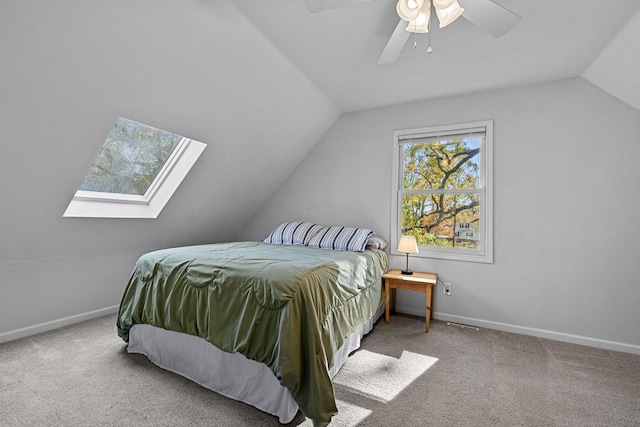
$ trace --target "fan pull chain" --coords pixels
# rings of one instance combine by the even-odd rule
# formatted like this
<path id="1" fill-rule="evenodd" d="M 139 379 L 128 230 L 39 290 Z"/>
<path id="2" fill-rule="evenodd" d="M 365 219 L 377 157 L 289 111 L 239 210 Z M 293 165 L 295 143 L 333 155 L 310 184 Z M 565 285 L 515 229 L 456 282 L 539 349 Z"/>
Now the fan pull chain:
<path id="1" fill-rule="evenodd" d="M 432 19 L 432 13 L 429 14 L 428 31 L 428 46 L 426 50 L 427 55 L 428 54 L 431 54 L 433 50 L 431 46 L 431 33 L 432 25 L 431 27 Z M 434 12 L 434 10 L 431 11 Z"/>

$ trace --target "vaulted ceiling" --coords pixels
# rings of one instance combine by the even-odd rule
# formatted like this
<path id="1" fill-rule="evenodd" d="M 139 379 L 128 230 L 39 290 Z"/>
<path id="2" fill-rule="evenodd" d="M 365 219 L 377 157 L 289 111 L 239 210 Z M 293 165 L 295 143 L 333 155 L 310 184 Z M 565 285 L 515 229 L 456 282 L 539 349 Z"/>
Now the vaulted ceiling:
<path id="1" fill-rule="evenodd" d="M 423 99 L 434 98 L 573 77 L 582 75 L 634 17 L 632 36 L 616 43 L 598 69 L 588 75 L 596 84 L 607 87 L 621 81 L 635 86 L 618 91 L 623 95 L 635 94 L 635 98 L 624 100 L 640 109 L 640 79 L 636 78 L 640 69 L 640 26 L 638 14 L 640 3 L 636 0 L 605 1 L 587 0 L 493 0 L 498 4 L 521 16 L 522 20 L 514 29 L 500 38 L 496 38 L 464 19 L 459 19 L 444 29 L 432 28 L 431 35 L 432 54 L 426 54 L 428 34 L 417 34 L 417 48 L 413 48 L 412 35 L 397 62 L 386 65 L 376 65 L 377 60 L 399 20 L 395 10 L 396 0 L 371 0 L 315 14 L 308 11 L 303 0 L 266 1 L 236 0 L 235 4 L 274 45 L 344 112 L 353 111 Z M 466 0 L 459 0 L 462 7 Z"/>
<path id="2" fill-rule="evenodd" d="M 138 254 L 158 248 L 235 239 L 242 233 L 260 239 L 260 230 L 247 234 L 246 228 L 321 140 L 338 125 L 341 113 L 448 96 L 450 106 L 455 95 L 557 79 L 582 76 L 640 110 L 640 46 L 640 2 L 635 0 L 604 1 L 588 0 L 494 0 L 523 17 L 519 25 L 498 40 L 463 19 L 431 34 L 433 54 L 425 54 L 426 36 L 420 34 L 415 51 L 408 42 L 397 62 L 383 66 L 375 64 L 397 22 L 394 0 L 375 0 L 312 15 L 301 0 L 30 0 L 3 0 L 0 9 L 0 201 L 0 334 L 116 304 Z M 64 211 L 118 115 L 207 143 L 206 149 L 157 220 L 61 218 Z M 304 205 L 307 199 L 290 201 Z"/>
<path id="3" fill-rule="evenodd" d="M 394 0 L 373 0 L 320 13 L 309 13 L 303 0 L 190 0 L 178 3 L 167 0 L 108 1 L 38 0 L 27 2 L 12 0 L 3 2 L 0 17 L 0 127 L 3 137 L 0 165 L 3 235 L 12 244 L 0 246 L 0 260 L 15 260 L 116 249 L 130 241 L 142 250 L 187 242 L 232 239 L 288 177 L 341 113 L 581 75 L 640 110 L 640 16 L 638 0 L 601 1 L 589 0 L 494 0 L 523 17 L 517 27 L 497 39 L 461 18 L 445 29 L 432 29 L 433 54 L 426 54 L 426 35 L 419 35 L 416 50 L 408 42 L 395 64 L 377 65 L 377 59 L 398 22 Z M 60 217 L 117 116 L 126 117 L 210 144 L 157 222 L 171 225 L 163 235 L 156 233 L 157 223 L 120 221 L 117 227 L 107 227 L 105 222 L 65 221 Z M 86 226 L 85 236 L 77 234 L 79 225 Z"/>

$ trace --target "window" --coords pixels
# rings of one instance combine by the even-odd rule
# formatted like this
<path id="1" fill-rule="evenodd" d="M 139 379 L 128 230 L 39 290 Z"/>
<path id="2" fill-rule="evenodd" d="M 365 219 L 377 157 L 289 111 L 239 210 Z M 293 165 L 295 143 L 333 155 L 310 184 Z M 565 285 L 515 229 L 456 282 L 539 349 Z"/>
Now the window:
<path id="1" fill-rule="evenodd" d="M 78 189 L 63 216 L 68 217 L 109 217 L 132 218 L 156 218 L 159 214 L 206 146 L 202 143 L 124 118 L 118 118 L 79 189 Z"/>
<path id="2" fill-rule="evenodd" d="M 395 249 L 401 235 L 414 235 L 417 239 L 420 252 L 417 256 L 456 260 L 493 263 L 492 180 L 493 121 L 471 123 L 398 131 L 394 132 L 394 160 L 391 239 L 392 253 L 399 254 Z"/>

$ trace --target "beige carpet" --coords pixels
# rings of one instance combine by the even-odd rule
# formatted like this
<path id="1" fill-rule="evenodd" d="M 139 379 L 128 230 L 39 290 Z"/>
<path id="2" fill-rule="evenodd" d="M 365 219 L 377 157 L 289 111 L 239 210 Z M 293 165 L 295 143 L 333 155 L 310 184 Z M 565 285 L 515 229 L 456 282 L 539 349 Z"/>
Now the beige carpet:
<path id="1" fill-rule="evenodd" d="M 406 316 L 393 316 L 390 326 L 380 321 L 334 379 L 339 412 L 331 426 L 640 426 L 640 356 L 574 345 L 490 330 L 464 330 L 433 320 L 430 334 L 424 334 L 424 320 Z M 115 331 L 115 315 L 102 318 L 0 345 L 0 426 L 278 426 L 277 419 L 246 405 L 220 396 L 176 375 L 157 368 L 143 356 L 129 354 Z M 299 414 L 290 425 L 311 426 L 310 422 Z"/>

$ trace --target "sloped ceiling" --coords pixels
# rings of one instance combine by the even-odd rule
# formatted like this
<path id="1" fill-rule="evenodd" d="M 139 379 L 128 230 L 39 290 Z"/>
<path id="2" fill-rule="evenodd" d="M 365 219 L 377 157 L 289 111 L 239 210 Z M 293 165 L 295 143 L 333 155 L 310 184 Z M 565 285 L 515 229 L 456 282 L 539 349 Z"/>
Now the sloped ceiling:
<path id="1" fill-rule="evenodd" d="M 583 77 L 637 109 L 640 111 L 640 12 L 637 12 L 630 21 L 598 56 L 582 75 Z"/>
<path id="2" fill-rule="evenodd" d="M 136 258 L 143 252 L 165 247 L 235 239 L 342 113 L 414 101 L 577 76 L 584 72 L 587 79 L 638 107 L 638 1 L 553 0 L 495 0 L 523 17 L 518 27 L 498 40 L 463 20 L 432 33 L 433 54 L 425 55 L 426 36 L 418 37 L 418 50 L 407 46 L 396 63 L 381 67 L 375 62 L 396 24 L 395 0 L 376 0 L 313 16 L 305 9 L 303 0 L 55 0 L 3 0 L 0 9 L 0 336 L 4 333 L 116 304 Z M 126 117 L 207 143 L 207 148 L 157 220 L 123 220 L 61 217 L 117 116 Z"/>
<path id="3" fill-rule="evenodd" d="M 0 263 L 59 256 L 117 251 L 122 247 L 146 250 L 151 247 L 232 239 L 281 184 L 342 112 L 575 76 L 585 72 L 586 78 L 637 107 L 638 102 L 638 0 L 620 0 L 604 14 L 602 1 L 582 0 L 547 1 L 495 0 L 522 16 L 522 21 L 509 33 L 497 40 L 461 18 L 445 29 L 432 30 L 433 54 L 425 54 L 425 35 L 420 35 L 415 51 L 408 44 L 397 62 L 383 67 L 375 63 L 397 21 L 392 0 L 376 0 L 317 14 L 308 13 L 303 0 L 222 0 L 152 1 L 4 0 L 0 17 L 0 121 L 2 153 L 0 157 L 2 245 L 0 249 Z M 60 217 L 117 116 L 127 117 L 210 144 L 157 221 L 70 220 Z"/>
<path id="4" fill-rule="evenodd" d="M 459 19 L 444 29 L 434 28 L 431 32 L 432 55 L 425 54 L 428 35 L 417 35 L 418 48 L 413 49 L 411 38 L 396 63 L 377 66 L 376 61 L 399 20 L 395 12 L 395 0 L 374 0 L 314 14 L 307 11 L 303 0 L 271 1 L 236 0 L 237 7 L 313 82 L 344 112 L 354 111 L 395 104 L 580 76 L 640 9 L 640 2 L 633 0 L 606 2 L 594 0 L 494 0 L 523 18 L 513 30 L 500 38 L 495 38 L 464 19 Z M 625 47 L 612 47 L 595 71 L 588 73 L 600 83 L 619 73 L 617 88 L 602 84 L 610 90 L 637 92 L 640 87 L 636 72 L 640 42 L 638 25 L 634 24 L 625 38 Z M 609 74 L 610 67 L 616 67 L 616 74 Z M 636 67 L 625 67 L 631 59 Z M 464 8 L 465 0 L 458 0 Z"/>
<path id="5" fill-rule="evenodd" d="M 28 1 L 2 1 L 0 16 L 0 122 L 2 154 L 0 158 L 0 224 L 1 230 L 0 265 L 28 260 L 118 252 L 122 250 L 141 251 L 174 245 L 230 239 L 277 188 L 340 114 L 331 101 L 312 84 L 228 1 L 116 0 L 112 1 L 44 0 Z M 118 220 L 61 218 L 118 115 L 207 143 L 207 148 L 157 220 Z"/>

